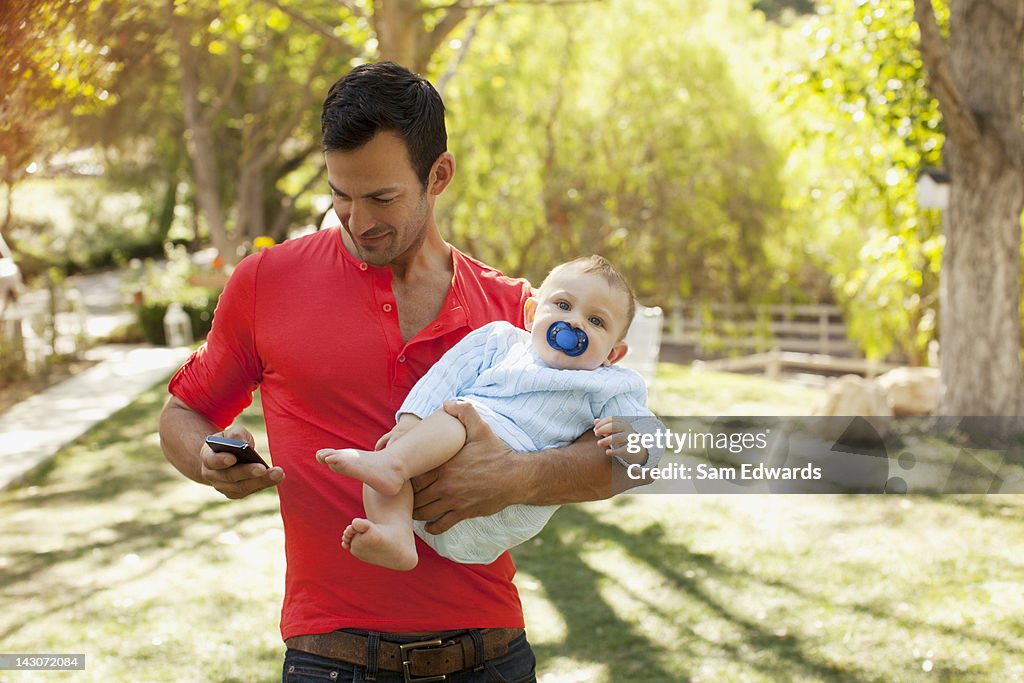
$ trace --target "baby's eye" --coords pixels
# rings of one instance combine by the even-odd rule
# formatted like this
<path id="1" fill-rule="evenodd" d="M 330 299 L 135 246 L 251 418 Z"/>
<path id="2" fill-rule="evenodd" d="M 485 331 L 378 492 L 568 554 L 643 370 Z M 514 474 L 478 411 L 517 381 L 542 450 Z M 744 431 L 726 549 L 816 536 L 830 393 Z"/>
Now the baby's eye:
<path id="1" fill-rule="evenodd" d="M 594 316 L 589 317 L 589 322 L 595 326 L 599 327 L 603 327 L 603 322 L 600 317 Z"/>
<path id="2" fill-rule="evenodd" d="M 558 301 L 556 305 L 562 310 L 563 310 L 567 311 L 572 309 L 571 308 L 567 301 Z"/>

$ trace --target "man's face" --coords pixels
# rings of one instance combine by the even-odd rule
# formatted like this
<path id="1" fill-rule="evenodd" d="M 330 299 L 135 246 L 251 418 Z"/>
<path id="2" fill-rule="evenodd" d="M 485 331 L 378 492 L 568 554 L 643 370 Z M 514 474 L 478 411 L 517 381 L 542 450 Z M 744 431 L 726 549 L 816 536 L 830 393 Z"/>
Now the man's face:
<path id="1" fill-rule="evenodd" d="M 547 279 L 540 293 L 534 314 L 527 319 L 527 329 L 531 331 L 531 343 L 538 356 L 550 367 L 561 369 L 580 369 L 591 370 L 619 359 L 624 348 L 621 338 L 628 309 L 628 294 L 612 287 L 605 278 L 595 273 L 583 273 L 571 270 L 564 270 Z M 584 354 L 572 357 L 548 345 L 546 336 L 551 324 L 562 320 L 587 333 L 588 345 Z"/>
<path id="2" fill-rule="evenodd" d="M 431 198 L 420 182 L 413 168 L 404 141 L 393 132 L 381 131 L 361 148 L 346 151 L 336 150 L 324 153 L 334 208 L 348 237 L 347 245 L 354 249 L 357 257 L 374 266 L 386 266 L 412 255 L 422 243 L 433 220 Z"/>

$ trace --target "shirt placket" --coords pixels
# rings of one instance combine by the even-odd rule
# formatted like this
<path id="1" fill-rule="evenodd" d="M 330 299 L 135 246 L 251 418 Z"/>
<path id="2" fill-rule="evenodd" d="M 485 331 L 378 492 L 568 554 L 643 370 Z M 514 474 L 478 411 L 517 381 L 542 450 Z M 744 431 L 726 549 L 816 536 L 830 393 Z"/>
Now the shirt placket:
<path id="1" fill-rule="evenodd" d="M 381 335 L 381 342 L 384 346 L 389 374 L 389 384 L 394 387 L 397 373 L 405 361 L 401 331 L 398 318 L 397 305 L 391 286 L 391 273 L 389 269 L 371 267 L 364 262 L 360 262 L 358 266 L 359 270 L 371 279 L 374 309 L 380 323 Z"/>

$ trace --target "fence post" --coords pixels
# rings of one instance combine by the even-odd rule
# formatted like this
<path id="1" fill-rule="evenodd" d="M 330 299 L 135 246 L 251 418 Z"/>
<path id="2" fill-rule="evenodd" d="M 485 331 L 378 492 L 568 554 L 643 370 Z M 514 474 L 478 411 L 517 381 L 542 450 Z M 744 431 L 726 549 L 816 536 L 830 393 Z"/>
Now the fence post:
<path id="1" fill-rule="evenodd" d="M 28 366 L 25 348 L 23 330 L 23 321 L 19 312 L 11 313 L 8 305 L 0 319 L 0 378 L 4 383 L 26 377 L 28 373 Z"/>
<path id="2" fill-rule="evenodd" d="M 778 380 L 781 378 L 782 364 L 782 354 L 781 349 L 776 345 L 769 353 L 769 358 L 766 364 L 766 374 L 769 379 Z"/>
<path id="3" fill-rule="evenodd" d="M 829 355 L 829 319 L 830 315 L 827 307 L 821 307 L 819 310 L 819 353 L 823 355 Z"/>

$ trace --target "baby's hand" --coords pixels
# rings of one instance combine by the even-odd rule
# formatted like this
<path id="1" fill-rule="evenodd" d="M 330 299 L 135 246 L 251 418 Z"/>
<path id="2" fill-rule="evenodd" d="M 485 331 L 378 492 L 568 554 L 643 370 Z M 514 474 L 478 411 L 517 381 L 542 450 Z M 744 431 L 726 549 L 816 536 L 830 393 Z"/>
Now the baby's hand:
<path id="1" fill-rule="evenodd" d="M 647 458 L 647 451 L 635 443 L 631 446 L 629 442 L 629 436 L 636 433 L 629 421 L 618 417 L 606 417 L 595 420 L 594 432 L 598 437 L 598 445 L 606 448 L 606 454 L 610 457 L 617 456 L 630 463 L 643 464 Z"/>

